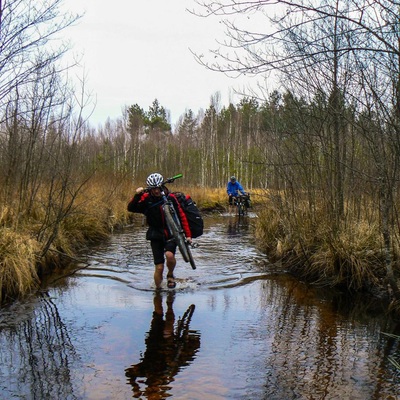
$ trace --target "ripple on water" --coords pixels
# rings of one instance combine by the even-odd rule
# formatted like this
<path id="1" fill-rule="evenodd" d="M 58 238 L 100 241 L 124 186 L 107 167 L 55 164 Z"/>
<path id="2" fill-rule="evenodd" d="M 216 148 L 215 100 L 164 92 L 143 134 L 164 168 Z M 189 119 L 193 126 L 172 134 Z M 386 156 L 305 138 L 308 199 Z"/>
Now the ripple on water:
<path id="1" fill-rule="evenodd" d="M 189 264 L 184 262 L 181 256 L 177 251 L 177 266 L 175 272 L 177 279 L 177 290 L 195 290 L 211 288 L 223 288 L 246 284 L 249 280 L 260 279 L 265 279 L 265 275 L 257 265 L 263 265 L 264 256 L 258 252 L 256 247 L 247 245 L 251 234 L 248 224 L 233 219 L 232 225 L 223 223 L 211 225 L 205 229 L 203 236 L 193 240 L 199 246 L 191 250 L 197 266 L 196 270 L 192 270 Z M 90 265 L 79 272 L 79 276 L 94 277 L 115 280 L 126 284 L 131 288 L 145 291 L 154 290 L 154 284 L 152 278 L 154 267 L 149 243 L 145 238 L 146 227 L 136 227 L 113 236 L 107 246 L 98 246 L 90 253 Z M 164 281 L 162 289 L 167 289 Z M 226 234 L 227 228 L 230 234 Z"/>

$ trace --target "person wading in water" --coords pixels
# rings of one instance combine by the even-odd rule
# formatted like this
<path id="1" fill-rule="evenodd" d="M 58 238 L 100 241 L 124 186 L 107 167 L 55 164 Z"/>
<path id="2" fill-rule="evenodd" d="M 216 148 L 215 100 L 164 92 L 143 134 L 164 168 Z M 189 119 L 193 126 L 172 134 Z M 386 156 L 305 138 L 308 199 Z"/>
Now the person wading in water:
<path id="1" fill-rule="evenodd" d="M 192 239 L 189 224 L 185 213 L 175 195 L 169 192 L 167 188 L 163 185 L 164 179 L 162 175 L 158 173 L 153 173 L 146 179 L 147 188 L 140 187 L 136 189 L 136 193 L 128 204 L 128 211 L 136 213 L 141 213 L 145 215 L 148 226 L 146 235 L 146 239 L 150 241 L 155 265 L 154 282 L 157 289 L 161 288 L 163 277 L 165 258 L 167 269 L 167 287 L 171 289 L 176 287 L 174 272 L 176 261 L 175 255 L 177 246 L 166 225 L 161 192 L 163 190 L 168 198 L 172 203 L 180 220 L 181 224 L 186 236 L 186 240 L 190 243 Z"/>

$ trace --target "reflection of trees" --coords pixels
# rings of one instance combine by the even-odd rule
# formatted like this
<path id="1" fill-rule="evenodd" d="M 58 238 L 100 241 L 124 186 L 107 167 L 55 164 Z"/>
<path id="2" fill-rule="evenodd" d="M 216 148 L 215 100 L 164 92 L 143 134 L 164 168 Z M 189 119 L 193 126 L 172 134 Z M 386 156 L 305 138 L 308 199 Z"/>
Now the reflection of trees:
<path id="1" fill-rule="evenodd" d="M 194 305 L 190 306 L 182 317 L 175 323 L 175 317 L 173 309 L 174 292 L 169 292 L 167 296 L 167 310 L 164 317 L 164 313 L 162 303 L 162 294 L 158 291 L 154 298 L 154 311 L 150 329 L 145 340 L 146 346 L 146 350 L 139 363 L 127 368 L 125 371 L 130 383 L 133 387 L 134 397 L 145 396 L 152 399 L 164 399 L 167 395 L 167 391 L 171 388 L 167 385 L 174 380 L 174 376 L 184 367 L 188 366 L 194 359 L 194 357 L 200 346 L 200 332 L 188 329 L 194 310 Z M 141 389 L 139 384 L 144 384 L 145 388 Z M 142 381 L 137 378 L 144 378 Z"/>
<path id="2" fill-rule="evenodd" d="M 8 327 L 0 329 L 0 370 L 2 382 L 7 382 L 11 394 L 19 393 L 21 398 L 38 399 L 75 399 L 71 382 L 71 372 L 69 366 L 76 356 L 74 348 L 68 335 L 67 329 L 62 321 L 55 305 L 45 294 L 40 300 L 39 304 L 35 304 L 31 317 L 11 326 L 11 322 L 3 320 L 3 325 Z M 12 322 L 12 311 L 9 317 Z"/>
<path id="3" fill-rule="evenodd" d="M 264 361 L 266 376 L 264 398 L 272 399 L 279 398 L 311 398 L 326 399 L 330 398 L 379 399 L 387 398 L 388 392 L 397 397 L 400 393 L 400 388 L 395 378 L 397 373 L 389 364 L 388 357 L 399 352 L 399 341 L 390 342 L 385 338 L 378 339 L 380 330 L 385 329 L 389 332 L 395 332 L 399 330 L 398 324 L 382 314 L 369 314 L 362 308 L 370 306 L 365 302 L 340 303 L 334 299 L 344 299 L 340 294 L 330 293 L 325 287 L 323 296 L 316 288 L 309 288 L 294 280 L 285 279 L 274 286 L 273 281 L 265 293 L 264 306 L 278 310 L 275 318 L 269 312 L 267 325 L 272 324 L 267 330 L 275 334 L 267 336 L 271 343 L 270 353 Z M 282 296 L 282 281 L 285 285 L 285 296 Z M 316 297 L 321 300 L 317 306 Z"/>

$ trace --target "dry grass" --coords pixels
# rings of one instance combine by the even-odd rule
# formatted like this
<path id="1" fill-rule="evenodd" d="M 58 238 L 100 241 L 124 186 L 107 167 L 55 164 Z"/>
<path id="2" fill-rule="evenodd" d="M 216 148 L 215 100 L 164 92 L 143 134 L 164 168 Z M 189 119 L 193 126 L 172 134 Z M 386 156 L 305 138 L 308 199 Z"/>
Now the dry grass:
<path id="1" fill-rule="evenodd" d="M 0 209 L 0 226 L 8 226 L 12 225 L 12 224 L 15 219 L 15 210 L 9 206 L 5 206 L 3 205 Z"/>
<path id="2" fill-rule="evenodd" d="M 46 190 L 42 193 L 29 215 L 19 215 L 17 222 L 16 211 L 9 207 L 1 207 L 0 212 L 0 224 L 2 231 L 0 242 L 0 282 L 1 292 L 0 305 L 6 298 L 15 297 L 28 293 L 39 281 L 38 274 L 45 274 L 56 266 L 60 266 L 61 259 L 70 261 L 70 257 L 76 256 L 80 249 L 91 243 L 103 240 L 109 236 L 115 226 L 126 224 L 129 217 L 126 207 L 129 200 L 129 189 L 126 184 L 120 181 L 112 182 L 107 182 L 103 179 L 93 183 L 79 193 L 68 215 L 56 226 L 54 224 L 57 213 L 52 211 L 60 206 L 54 201 L 50 210 L 45 210 Z M 47 224 L 43 227 L 44 217 L 46 213 L 51 216 Z M 50 248 L 45 252 L 46 244 L 50 238 L 52 240 Z"/>
<path id="3" fill-rule="evenodd" d="M 199 208 L 204 211 L 218 211 L 227 210 L 228 206 L 228 198 L 225 187 L 221 188 L 211 188 L 180 186 L 175 183 L 168 188 L 172 191 L 181 191 L 187 194 L 190 194 L 191 196 L 196 202 Z M 260 190 L 251 191 L 251 200 L 253 205 L 257 205 L 264 201 L 265 197 L 266 197 L 264 192 Z"/>
<path id="4" fill-rule="evenodd" d="M 259 218 L 256 225 L 255 234 L 261 250 L 269 254 L 272 259 L 279 258 L 283 255 L 282 243 L 287 240 L 286 233 L 287 231 L 284 227 L 284 222 L 279 213 L 274 207 L 270 207 L 266 206 L 259 213 Z"/>
<path id="5" fill-rule="evenodd" d="M 2 228 L 0 234 L 0 286 L 1 288 L 0 303 L 16 297 L 21 294 L 27 293 L 37 286 L 39 282 L 36 269 L 36 257 L 38 250 L 38 243 L 30 238 L 29 236 L 16 233 L 11 230 L 6 228 Z"/>
<path id="6" fill-rule="evenodd" d="M 382 250 L 379 230 L 377 226 L 371 226 L 363 222 L 352 225 L 349 229 L 340 232 L 333 237 L 329 235 L 322 240 L 316 252 L 311 254 L 307 273 L 313 276 L 318 276 L 322 284 L 328 284 L 331 286 L 344 286 L 350 289 L 358 290 L 380 286 L 384 272 L 384 255 Z"/>
<path id="7" fill-rule="evenodd" d="M 192 198 L 197 204 L 199 208 L 205 211 L 210 210 L 223 210 L 227 205 L 227 198 L 226 191 L 222 188 L 211 188 L 191 187 L 187 187 L 175 185 L 172 188 L 172 185 L 168 188 L 172 191 L 181 191 L 186 194 L 189 194 Z"/>
<path id="8" fill-rule="evenodd" d="M 293 273 L 317 284 L 325 286 L 343 286 L 350 290 L 376 289 L 381 287 L 385 274 L 382 236 L 377 223 L 353 219 L 349 213 L 346 218 L 346 223 L 341 224 L 339 229 L 334 232 L 325 213 L 317 210 L 311 215 L 306 207 L 298 206 L 295 212 L 289 213 L 283 212 L 279 205 L 270 202 L 260 213 L 256 229 L 256 236 L 262 244 L 262 248 L 268 255 L 271 261 L 283 260 Z"/>

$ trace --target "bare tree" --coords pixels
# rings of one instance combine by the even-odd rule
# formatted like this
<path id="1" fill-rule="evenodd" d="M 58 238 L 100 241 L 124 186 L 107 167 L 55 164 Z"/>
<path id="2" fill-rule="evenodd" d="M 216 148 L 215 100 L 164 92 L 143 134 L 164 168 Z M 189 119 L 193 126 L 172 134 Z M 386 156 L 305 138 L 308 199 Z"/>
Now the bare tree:
<path id="1" fill-rule="evenodd" d="M 0 109 L 8 103 L 10 96 L 18 86 L 21 95 L 23 86 L 37 80 L 38 71 L 53 73 L 48 67 L 55 64 L 65 53 L 69 48 L 68 44 L 56 39 L 56 35 L 80 19 L 78 15 L 72 15 L 61 11 L 62 0 L 54 0 L 34 3 L 28 0 L 2 0 L 0 6 Z"/>
<path id="2" fill-rule="evenodd" d="M 398 191 L 400 154 L 399 117 L 400 46 L 399 27 L 399 3 L 395 0 L 385 0 L 373 2 L 366 0 L 280 0 L 242 1 L 234 0 L 202 1 L 198 0 L 201 11 L 193 11 L 203 17 L 212 15 L 220 17 L 226 29 L 227 39 L 211 52 L 212 58 L 196 55 L 198 62 L 212 70 L 230 74 L 266 75 L 276 71 L 280 77 L 280 82 L 298 98 L 303 97 L 309 101 L 322 94 L 327 97 L 326 108 L 320 123 L 313 117 L 317 123 L 312 129 L 319 139 L 321 160 L 325 161 L 323 172 L 327 179 L 325 201 L 331 204 L 332 212 L 333 231 L 337 230 L 345 211 L 344 202 L 353 189 L 352 182 L 346 182 L 356 172 L 359 178 L 377 183 L 375 193 L 379 199 L 382 232 L 386 254 L 387 273 L 394 292 L 399 298 L 399 292 L 393 278 L 391 251 L 392 240 L 391 233 L 394 229 L 395 195 Z M 372 176 L 365 173 L 361 163 L 354 164 L 355 153 L 363 143 L 366 157 L 370 153 L 373 164 L 367 169 Z M 257 14 L 263 16 L 267 22 L 264 29 L 256 31 L 260 25 L 251 23 Z M 364 137 L 355 139 L 354 130 Z M 361 118 L 363 122 L 362 129 L 357 125 Z M 368 114 L 369 123 L 365 125 L 365 118 Z M 293 140 L 301 137 L 292 135 Z"/>

